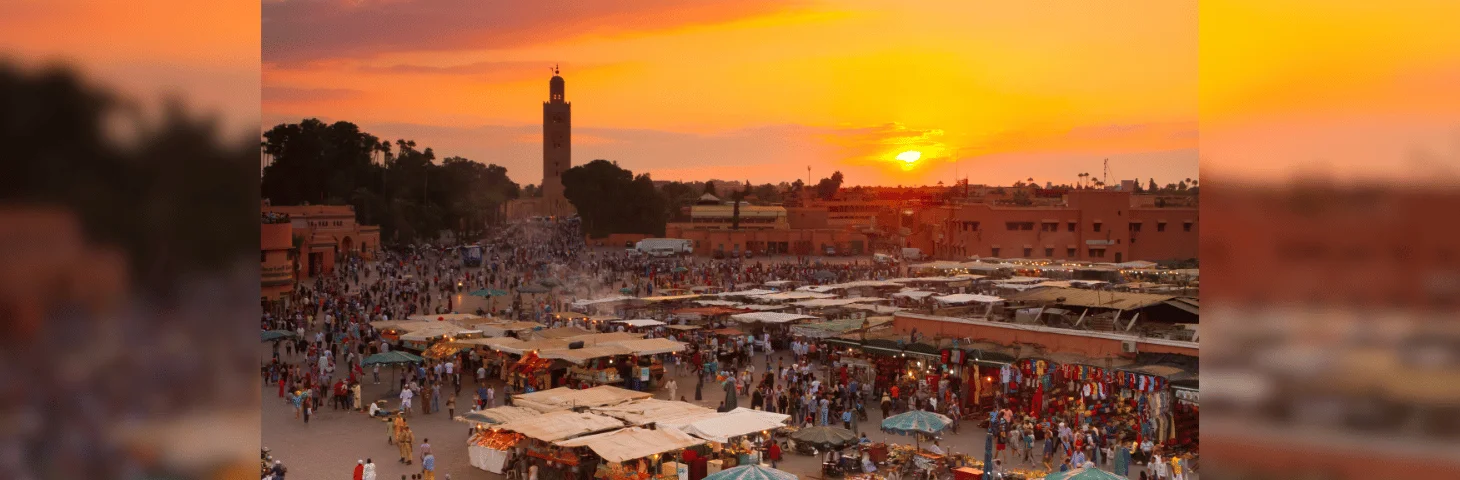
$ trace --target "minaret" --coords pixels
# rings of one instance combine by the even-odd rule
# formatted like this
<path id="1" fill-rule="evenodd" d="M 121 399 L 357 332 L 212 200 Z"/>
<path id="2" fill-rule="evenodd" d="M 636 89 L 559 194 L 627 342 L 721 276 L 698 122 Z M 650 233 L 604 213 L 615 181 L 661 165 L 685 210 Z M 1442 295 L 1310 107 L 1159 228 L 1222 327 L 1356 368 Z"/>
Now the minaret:
<path id="1" fill-rule="evenodd" d="M 565 84 L 563 78 L 558 75 L 559 71 L 555 65 L 554 74 L 550 81 L 550 97 L 543 105 L 543 172 L 542 191 L 547 213 L 551 215 L 565 215 L 573 210 L 563 195 L 562 173 L 571 168 L 571 104 L 565 100 Z"/>

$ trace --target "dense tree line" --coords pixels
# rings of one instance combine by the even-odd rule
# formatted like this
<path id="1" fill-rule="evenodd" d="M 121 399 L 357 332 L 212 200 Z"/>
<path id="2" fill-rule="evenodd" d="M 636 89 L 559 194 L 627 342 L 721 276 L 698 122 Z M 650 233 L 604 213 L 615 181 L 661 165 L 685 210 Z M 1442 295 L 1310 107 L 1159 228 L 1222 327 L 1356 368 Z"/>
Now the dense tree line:
<path id="1" fill-rule="evenodd" d="M 383 242 L 406 242 L 434 238 L 443 230 L 451 230 L 468 239 L 480 236 L 488 225 L 501 220 L 502 206 L 522 193 L 520 187 L 508 178 L 505 167 L 484 164 L 460 157 L 448 157 L 438 163 L 432 148 L 417 149 L 415 141 L 400 139 L 392 143 L 365 132 L 354 124 L 344 121 L 326 124 L 316 119 L 307 119 L 297 124 L 280 124 L 264 133 L 261 148 L 271 161 L 264 170 L 261 187 L 262 195 L 276 205 L 296 205 L 311 204 L 355 206 L 359 223 L 380 226 Z"/>
<path id="2" fill-rule="evenodd" d="M 573 167 L 563 173 L 564 195 L 573 205 L 580 216 L 585 233 L 595 237 L 601 237 L 613 233 L 638 233 L 663 236 L 666 221 L 669 217 L 665 197 L 656 189 L 649 173 L 635 175 L 632 171 L 619 167 L 616 162 L 598 159 L 583 165 Z"/>

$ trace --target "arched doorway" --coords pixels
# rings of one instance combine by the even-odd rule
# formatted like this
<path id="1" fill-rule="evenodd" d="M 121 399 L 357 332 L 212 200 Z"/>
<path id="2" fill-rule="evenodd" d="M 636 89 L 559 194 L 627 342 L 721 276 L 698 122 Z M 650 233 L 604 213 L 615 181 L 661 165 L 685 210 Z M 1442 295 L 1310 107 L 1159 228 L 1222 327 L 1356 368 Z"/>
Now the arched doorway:
<path id="1" fill-rule="evenodd" d="M 344 255 L 348 255 L 355 250 L 353 250 L 353 242 L 352 238 L 347 236 L 342 239 L 340 243 L 340 247 L 341 251 Z"/>

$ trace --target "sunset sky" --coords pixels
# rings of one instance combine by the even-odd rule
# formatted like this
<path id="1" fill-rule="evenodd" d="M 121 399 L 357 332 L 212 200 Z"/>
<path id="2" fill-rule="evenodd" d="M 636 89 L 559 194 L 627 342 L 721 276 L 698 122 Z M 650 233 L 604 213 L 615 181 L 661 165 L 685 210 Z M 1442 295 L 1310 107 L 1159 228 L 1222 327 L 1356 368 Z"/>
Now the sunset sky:
<path id="1" fill-rule="evenodd" d="M 1198 62 L 1197 1 L 1042 2 L 737 1 L 671 0 L 611 2 L 546 1 L 520 2 L 367 0 L 264 1 L 263 6 L 263 126 L 309 118 L 351 121 L 384 138 L 410 138 L 438 153 L 504 165 L 519 184 L 541 182 L 541 110 L 552 65 L 561 64 L 573 110 L 575 165 L 602 157 L 659 179 L 725 179 L 778 182 L 841 171 L 852 185 L 931 184 L 967 175 L 973 183 L 1007 183 L 1032 177 L 1038 181 L 1075 182 L 1079 172 L 1099 173 L 1102 159 L 1109 157 L 1113 178 L 1154 177 L 1161 183 L 1197 176 Z M 908 149 L 923 153 L 914 165 L 893 158 Z"/>

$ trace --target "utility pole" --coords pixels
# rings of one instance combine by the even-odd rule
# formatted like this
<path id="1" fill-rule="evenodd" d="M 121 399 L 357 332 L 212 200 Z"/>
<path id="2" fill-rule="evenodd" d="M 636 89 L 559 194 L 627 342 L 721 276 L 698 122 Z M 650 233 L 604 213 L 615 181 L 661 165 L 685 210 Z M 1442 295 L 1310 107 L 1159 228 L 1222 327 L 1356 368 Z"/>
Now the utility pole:
<path id="1" fill-rule="evenodd" d="M 1107 157 L 1104 162 L 1104 168 L 1102 178 L 1102 187 L 1108 187 L 1109 166 L 1109 162 Z"/>

